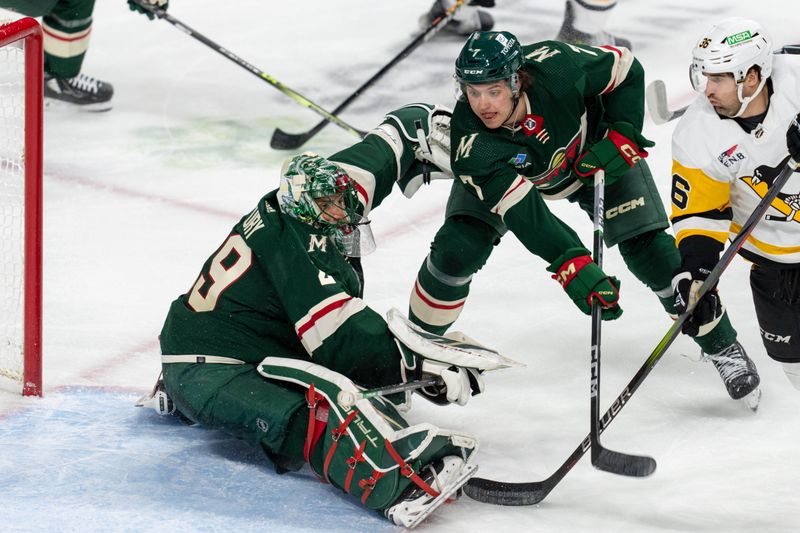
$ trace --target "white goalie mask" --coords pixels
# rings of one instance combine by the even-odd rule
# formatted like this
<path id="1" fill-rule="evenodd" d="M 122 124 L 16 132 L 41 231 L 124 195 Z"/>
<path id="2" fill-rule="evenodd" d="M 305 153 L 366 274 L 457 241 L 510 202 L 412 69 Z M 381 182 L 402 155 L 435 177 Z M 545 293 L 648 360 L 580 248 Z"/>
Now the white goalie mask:
<path id="1" fill-rule="evenodd" d="M 693 50 L 693 56 L 689 74 L 692 87 L 699 92 L 704 92 L 707 80 L 705 74 L 731 73 L 737 85 L 737 92 L 741 107 L 735 116 L 740 116 L 752 99 L 760 93 L 772 71 L 772 57 L 773 45 L 772 40 L 759 23 L 752 20 L 736 17 L 726 19 L 714 25 L 699 38 Z M 760 68 L 760 84 L 754 93 L 748 97 L 743 96 L 743 83 L 748 72 L 754 65 Z"/>

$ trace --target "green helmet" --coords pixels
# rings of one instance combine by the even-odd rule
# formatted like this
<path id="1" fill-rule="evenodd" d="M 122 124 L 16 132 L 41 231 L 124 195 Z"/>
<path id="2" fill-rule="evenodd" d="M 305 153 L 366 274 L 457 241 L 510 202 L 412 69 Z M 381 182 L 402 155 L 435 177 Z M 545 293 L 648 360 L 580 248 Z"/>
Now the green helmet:
<path id="1" fill-rule="evenodd" d="M 508 79 L 516 79 L 517 71 L 521 69 L 525 61 L 521 45 L 514 35 L 505 31 L 487 31 L 485 32 L 474 32 L 468 39 L 456 60 L 455 67 L 455 77 L 460 85 L 471 84 L 479 84 Z"/>
<path id="2" fill-rule="evenodd" d="M 374 242 L 368 227 L 369 222 L 358 213 L 359 203 L 355 183 L 345 170 L 335 163 L 311 152 L 307 152 L 287 160 L 283 165 L 277 197 L 280 210 L 291 217 L 313 226 L 329 237 L 343 254 L 353 256 L 364 255 L 374 250 Z M 316 200 L 320 198 L 334 196 L 342 194 L 340 206 L 346 216 L 335 222 L 330 222 L 323 217 L 323 212 Z"/>

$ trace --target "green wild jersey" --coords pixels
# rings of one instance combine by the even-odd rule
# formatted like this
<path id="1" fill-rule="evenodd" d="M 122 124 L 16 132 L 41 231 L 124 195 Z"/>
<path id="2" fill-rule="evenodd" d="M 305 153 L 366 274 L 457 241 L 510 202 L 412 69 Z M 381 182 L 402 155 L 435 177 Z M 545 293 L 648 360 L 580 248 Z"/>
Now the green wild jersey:
<path id="1" fill-rule="evenodd" d="M 542 208 L 536 205 L 540 198 L 554 199 L 567 197 L 582 186 L 572 172 L 573 163 L 585 148 L 603 135 L 604 125 L 623 120 L 641 129 L 643 121 L 644 73 L 640 65 L 627 50 L 610 47 L 575 46 L 554 41 L 545 41 L 522 47 L 527 58 L 523 68 L 532 81 L 520 96 L 527 110 L 524 120 L 514 128 L 503 127 L 492 130 L 485 127 L 466 101 L 458 101 L 451 120 L 452 170 L 468 191 L 479 198 L 492 212 L 500 215 L 506 224 L 530 250 L 547 259 L 554 251 L 541 248 L 541 238 L 562 239 L 565 247 L 570 247 L 569 239 L 543 222 Z M 527 194 L 535 187 L 540 194 Z"/>
<path id="2" fill-rule="evenodd" d="M 457 102 L 451 123 L 452 159 L 454 174 L 469 177 L 480 186 L 488 201 L 498 202 L 518 174 L 527 178 L 545 198 L 561 198 L 575 190 L 576 179 L 572 174 L 573 163 L 584 149 L 603 135 L 602 125 L 620 121 L 628 122 L 641 130 L 644 115 L 643 100 L 644 73 L 639 63 L 628 53 L 612 47 L 576 46 L 553 41 L 546 41 L 523 47 L 526 58 L 524 69 L 532 79 L 531 87 L 526 88 L 522 97 L 527 108 L 526 119 L 514 129 L 503 127 L 493 130 L 486 128 L 465 101 Z"/>
<path id="3" fill-rule="evenodd" d="M 357 383 L 368 387 L 400 382 L 399 354 L 384 319 L 358 298 L 359 281 L 351 266 L 322 233 L 310 226 L 279 212 L 273 191 L 261 199 L 254 210 L 242 218 L 222 244 L 206 261 L 196 281 L 189 291 L 174 301 L 160 336 L 163 354 L 198 354 L 227 356 L 255 364 L 268 355 L 308 359 L 345 375 Z"/>

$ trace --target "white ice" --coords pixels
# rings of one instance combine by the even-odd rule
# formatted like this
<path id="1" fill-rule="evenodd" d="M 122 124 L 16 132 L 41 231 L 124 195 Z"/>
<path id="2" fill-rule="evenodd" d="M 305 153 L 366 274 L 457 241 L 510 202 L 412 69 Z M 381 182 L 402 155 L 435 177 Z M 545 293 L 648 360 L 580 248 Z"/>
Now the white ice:
<path id="1" fill-rule="evenodd" d="M 395 527 L 304 472 L 278 477 L 256 451 L 218 432 L 185 426 L 132 406 L 152 384 L 159 371 L 157 336 L 170 301 L 189 288 L 204 260 L 263 194 L 276 186 L 279 164 L 289 154 L 268 148 L 274 127 L 296 132 L 311 127 L 320 117 L 172 26 L 129 12 L 124 0 L 104 1 L 96 5 L 92 42 L 83 71 L 115 84 L 114 110 L 100 115 L 47 111 L 45 137 L 44 399 L 31 399 L 0 391 L 0 529 L 4 531 L 398 531 Z M 737 258 L 722 278 L 721 290 L 739 335 L 761 372 L 763 397 L 758 414 L 729 399 L 713 367 L 683 357 L 698 355 L 693 342 L 678 339 L 602 437 L 608 448 L 655 456 L 659 468 L 651 478 L 631 479 L 598 472 L 585 457 L 538 507 L 492 507 L 464 498 L 435 514 L 419 531 L 639 532 L 797 532 L 800 485 L 800 397 L 762 347 L 750 294 L 747 263 Z M 410 419 L 473 432 L 481 440 L 479 476 L 514 481 L 542 480 L 559 467 L 589 431 L 589 320 L 577 312 L 545 270 L 546 265 L 507 235 L 473 283 L 471 297 L 457 327 L 528 366 L 486 376 L 487 390 L 464 407 L 437 408 L 418 399 Z M 391 2 L 324 0 L 293 2 L 173 0 L 169 13 L 330 110 L 409 42 L 430 0 Z M 759 18 L 780 45 L 798 41 L 795 2 L 726 0 L 621 1 L 608 29 L 631 38 L 650 80 L 665 79 L 673 108 L 690 102 L 686 60 L 694 40 L 707 25 L 727 15 Z M 365 260 L 367 302 L 382 313 L 394 306 L 404 309 L 417 270 L 442 219 L 448 183 L 436 182 L 409 201 L 397 193 L 372 215 L 379 250 Z M 622 278 L 623 318 L 604 325 L 602 403 L 607 408 L 671 326 L 654 297 L 626 270 L 615 248 L 606 253 L 607 270 Z M 463 41 L 441 35 L 418 49 L 357 99 L 341 118 L 364 130 L 378 123 L 385 111 L 413 101 L 453 103 L 452 63 Z M 554 36 L 561 22 L 563 0 L 506 0 L 492 10 L 498 26 L 530 42 Z M 670 125 L 656 126 L 647 118 L 645 134 L 659 143 L 648 158 L 664 200 L 668 202 Z M 328 155 L 356 139 L 331 125 L 305 147 Z M 578 207 L 562 202 L 549 205 L 591 244 L 591 224 Z"/>

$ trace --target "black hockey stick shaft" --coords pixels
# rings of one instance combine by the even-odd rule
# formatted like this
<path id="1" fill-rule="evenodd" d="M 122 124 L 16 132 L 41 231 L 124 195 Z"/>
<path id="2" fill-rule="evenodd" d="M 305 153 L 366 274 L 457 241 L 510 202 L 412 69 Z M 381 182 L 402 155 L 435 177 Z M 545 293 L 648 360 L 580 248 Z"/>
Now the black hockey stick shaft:
<path id="1" fill-rule="evenodd" d="M 679 316 L 637 372 L 607 410 L 600 421 L 598 430 L 601 434 L 619 413 L 665 353 L 679 333 L 684 322 L 693 311 L 697 301 L 716 284 L 724 271 L 741 248 L 772 202 L 797 166 L 797 162 L 790 158 L 787 163 L 725 251 L 700 288 L 695 302 L 691 302 L 685 313 Z M 472 478 L 464 488 L 465 493 L 473 499 L 486 503 L 512 506 L 533 505 L 541 502 L 558 484 L 575 465 L 591 446 L 591 436 L 587 435 L 579 445 L 559 468 L 547 478 L 541 481 L 525 482 L 507 482 L 491 480 L 483 478 Z"/>
<path id="2" fill-rule="evenodd" d="M 299 104 L 314 111 L 324 117 L 326 122 L 331 122 L 356 136 L 364 138 L 365 132 L 350 125 L 293 89 L 287 86 L 230 51 L 177 19 L 162 9 L 153 6 L 143 0 L 131 0 L 136 4 L 156 17 L 168 22 L 191 37 L 199 41 L 259 78 L 273 86 Z"/>
<path id="3" fill-rule="evenodd" d="M 371 77 L 360 86 L 332 111 L 332 115 L 337 115 L 347 107 L 368 88 L 380 79 L 388 71 L 400 62 L 422 44 L 430 39 L 448 24 L 457 11 L 467 0 L 459 0 L 441 16 L 433 20 L 425 31 L 416 37 L 402 50 Z M 326 118 L 318 123 L 308 131 L 295 134 L 286 132 L 277 127 L 274 132 L 269 145 L 274 149 L 282 149 L 291 150 L 299 148 L 324 128 L 330 121 Z"/>
<path id="4" fill-rule="evenodd" d="M 590 424 L 591 462 L 594 467 L 600 470 L 621 475 L 640 477 L 648 476 L 655 471 L 656 463 L 652 457 L 627 454 L 611 450 L 603 446 L 599 440 L 601 367 L 601 342 L 602 306 L 599 298 L 595 297 L 592 304 L 591 317 L 592 324 L 591 333 L 591 371 L 590 394 Z M 605 172 L 599 169 L 594 175 L 594 217 L 593 254 L 595 263 L 602 269 L 603 265 L 604 205 Z"/>

